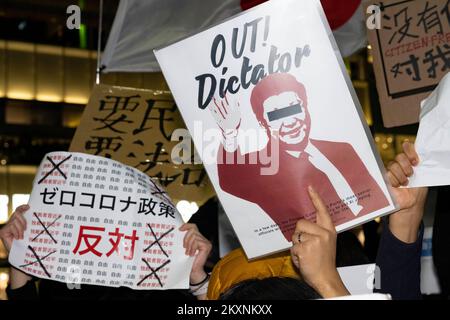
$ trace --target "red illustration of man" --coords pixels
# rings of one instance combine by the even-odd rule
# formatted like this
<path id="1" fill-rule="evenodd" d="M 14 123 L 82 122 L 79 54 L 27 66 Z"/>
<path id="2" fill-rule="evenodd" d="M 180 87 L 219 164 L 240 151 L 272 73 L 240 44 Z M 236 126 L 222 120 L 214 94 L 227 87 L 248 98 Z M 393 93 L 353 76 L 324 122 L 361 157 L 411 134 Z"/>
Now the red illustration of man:
<path id="1" fill-rule="evenodd" d="M 286 239 L 290 241 L 297 221 L 302 218 L 315 220 L 315 209 L 308 195 L 308 186 L 314 186 L 330 210 L 335 226 L 383 208 L 389 205 L 388 200 L 351 145 L 347 143 L 315 140 L 310 138 L 311 120 L 308 110 L 308 102 L 305 87 L 290 74 L 277 73 L 269 75 L 260 81 L 253 89 L 250 100 L 253 111 L 260 124 L 267 132 L 269 141 L 264 149 L 253 153 L 242 154 L 238 144 L 238 137 L 241 118 L 238 103 L 230 104 L 226 97 L 223 101 L 214 100 L 209 109 L 222 131 L 224 139 L 218 154 L 218 174 L 221 190 L 258 205 L 279 227 Z M 261 161 L 263 155 L 269 155 L 272 143 L 279 143 L 279 153 L 270 155 L 273 161 L 278 156 L 279 166 L 277 172 L 269 175 L 261 174 L 262 170 L 268 164 Z M 247 161 L 237 162 L 238 157 Z M 258 159 L 256 163 L 250 159 Z"/>

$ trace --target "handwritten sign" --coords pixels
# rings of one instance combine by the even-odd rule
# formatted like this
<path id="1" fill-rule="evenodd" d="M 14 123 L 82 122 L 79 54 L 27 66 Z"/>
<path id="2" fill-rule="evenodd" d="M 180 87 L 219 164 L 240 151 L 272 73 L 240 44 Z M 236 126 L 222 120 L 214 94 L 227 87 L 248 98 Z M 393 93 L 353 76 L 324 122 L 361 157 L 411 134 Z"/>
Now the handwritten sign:
<path id="1" fill-rule="evenodd" d="M 269 1 L 202 32 L 158 50 L 155 54 L 181 112 L 221 203 L 249 259 L 289 249 L 298 219 L 314 220 L 316 211 L 308 193 L 308 186 L 313 186 L 321 196 L 338 231 L 349 229 L 395 210 L 395 206 L 384 179 L 383 169 L 355 94 L 334 42 L 319 0 Z"/>
<path id="2" fill-rule="evenodd" d="M 106 158 L 78 153 L 56 152 L 46 155 L 40 165 L 29 201 L 30 209 L 24 214 L 28 225 L 23 240 L 14 241 L 9 259 L 11 264 L 27 273 L 42 278 L 65 282 L 117 287 L 126 286 L 135 289 L 156 289 L 187 288 L 190 268 L 185 266 L 191 261 L 184 253 L 182 243 L 184 234 L 177 230 L 182 223 L 181 217 L 165 191 L 146 175 L 133 168 Z"/>
<path id="3" fill-rule="evenodd" d="M 420 102 L 428 96 L 435 88 L 441 79 L 450 69 L 450 2 L 442 0 L 388 0 L 386 1 L 370 1 L 367 5 L 377 5 L 380 10 L 380 29 L 369 30 L 369 41 L 373 49 L 374 67 L 384 123 L 386 127 L 399 126 L 419 122 Z"/>
<path id="4" fill-rule="evenodd" d="M 102 156 L 116 160 L 133 167 L 147 174 L 163 186 L 174 201 L 183 200 L 196 201 L 200 206 L 213 195 L 213 191 L 203 166 L 199 164 L 174 164 L 171 157 L 172 149 L 180 141 L 171 141 L 173 131 L 179 128 L 186 128 L 169 92 L 127 88 L 104 85 L 96 85 L 93 90 L 89 101 L 71 144 L 69 151 L 87 153 Z"/>

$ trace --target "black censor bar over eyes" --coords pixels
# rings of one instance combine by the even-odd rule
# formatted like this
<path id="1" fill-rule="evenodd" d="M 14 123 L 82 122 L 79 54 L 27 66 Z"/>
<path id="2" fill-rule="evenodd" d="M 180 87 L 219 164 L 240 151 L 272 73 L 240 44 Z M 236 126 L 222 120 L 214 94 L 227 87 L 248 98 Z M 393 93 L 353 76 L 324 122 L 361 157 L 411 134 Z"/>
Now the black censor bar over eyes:
<path id="1" fill-rule="evenodd" d="M 291 106 L 269 112 L 268 113 L 268 120 L 271 121 L 279 120 L 280 119 L 291 116 L 295 114 L 298 114 L 302 112 L 301 106 L 300 104 L 296 104 Z"/>

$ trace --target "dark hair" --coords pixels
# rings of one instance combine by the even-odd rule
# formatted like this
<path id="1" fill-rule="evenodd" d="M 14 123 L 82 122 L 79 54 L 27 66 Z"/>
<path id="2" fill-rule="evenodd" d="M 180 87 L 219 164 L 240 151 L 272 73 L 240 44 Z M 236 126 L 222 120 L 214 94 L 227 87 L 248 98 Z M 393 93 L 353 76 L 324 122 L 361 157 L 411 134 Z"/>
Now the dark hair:
<path id="1" fill-rule="evenodd" d="M 322 298 L 316 291 L 305 282 L 298 279 L 287 277 L 268 277 L 270 278 L 258 279 L 252 279 L 243 281 L 232 287 L 224 293 L 220 295 L 219 300 L 297 300 L 318 299 Z"/>

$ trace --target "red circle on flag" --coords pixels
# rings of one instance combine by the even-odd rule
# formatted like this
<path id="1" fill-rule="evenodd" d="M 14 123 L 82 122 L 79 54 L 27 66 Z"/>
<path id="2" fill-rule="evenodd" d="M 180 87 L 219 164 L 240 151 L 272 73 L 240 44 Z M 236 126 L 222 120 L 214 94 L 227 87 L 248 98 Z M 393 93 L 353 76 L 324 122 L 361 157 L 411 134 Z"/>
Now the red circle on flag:
<path id="1" fill-rule="evenodd" d="M 321 2 L 330 25 L 331 29 L 335 30 L 345 24 L 354 14 L 361 3 L 361 0 L 346 0 L 344 5 L 342 0 L 321 0 Z M 240 0 L 242 10 L 245 10 L 267 1 L 265 0 Z"/>

